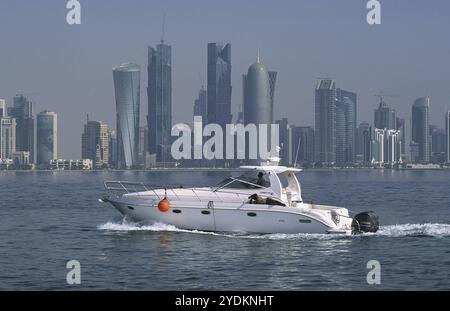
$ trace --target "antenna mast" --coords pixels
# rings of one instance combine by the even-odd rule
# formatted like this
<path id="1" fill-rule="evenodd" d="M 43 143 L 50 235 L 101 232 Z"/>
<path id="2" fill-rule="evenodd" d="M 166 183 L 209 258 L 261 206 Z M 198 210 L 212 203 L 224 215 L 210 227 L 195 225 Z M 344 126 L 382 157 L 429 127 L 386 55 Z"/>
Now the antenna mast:
<path id="1" fill-rule="evenodd" d="M 298 144 L 296 152 L 296 155 L 294 164 L 294 168 L 296 167 L 299 153 L 300 145 L 301 141 L 301 137 L 299 137 Z"/>
<path id="2" fill-rule="evenodd" d="M 166 14 L 164 12 L 163 17 L 162 28 L 161 41 L 162 45 L 164 43 L 165 31 Z"/>

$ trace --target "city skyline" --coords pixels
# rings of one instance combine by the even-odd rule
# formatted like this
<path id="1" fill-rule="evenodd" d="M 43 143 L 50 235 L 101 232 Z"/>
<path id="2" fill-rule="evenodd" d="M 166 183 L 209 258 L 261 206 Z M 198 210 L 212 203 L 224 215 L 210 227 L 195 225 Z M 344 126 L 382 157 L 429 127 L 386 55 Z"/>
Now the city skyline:
<path id="1" fill-rule="evenodd" d="M 58 112 L 62 126 L 60 139 L 74 143 L 61 145 L 63 158 L 80 158 L 79 133 L 82 129 L 86 113 L 111 125 L 115 118 L 113 110 L 114 100 L 108 72 L 113 65 L 131 61 L 145 68 L 147 55 L 146 47 L 160 39 L 163 12 L 167 12 L 166 40 L 173 48 L 174 77 L 173 88 L 174 123 L 186 122 L 186 114 L 192 110 L 191 102 L 195 99 L 202 83 L 206 78 L 206 42 L 229 42 L 233 45 L 232 110 L 234 115 L 242 101 L 241 77 L 255 57 L 257 48 L 260 48 L 262 60 L 278 70 L 275 120 L 287 115 L 295 116 L 295 124 L 312 127 L 314 92 L 310 91 L 319 76 L 329 76 L 359 94 L 358 123 L 371 120 L 377 100 L 373 95 L 380 91 L 401 96 L 386 100 L 405 120 L 410 118 L 410 103 L 420 96 L 432 97 L 431 123 L 443 127 L 442 111 L 446 111 L 450 99 L 445 91 L 447 65 L 441 63 L 449 49 L 449 43 L 440 39 L 439 33 L 449 28 L 449 22 L 444 12 L 450 5 L 442 0 L 431 6 L 415 1 L 400 1 L 383 3 L 384 16 L 382 25 L 371 27 L 365 23 L 365 6 L 359 1 L 349 1 L 340 5 L 326 0 L 306 3 L 288 3 L 283 8 L 263 1 L 258 5 L 261 13 L 250 25 L 246 18 L 255 7 L 248 3 L 231 2 L 219 13 L 212 13 L 219 4 L 207 3 L 196 5 L 175 1 L 171 3 L 154 1 L 151 9 L 146 9 L 150 4 L 139 4 L 140 10 L 113 0 L 107 8 L 97 3 L 87 2 L 83 4 L 84 20 L 79 27 L 68 26 L 58 13 L 64 14 L 65 8 L 52 3 L 43 10 L 38 3 L 27 4 L 5 1 L 0 6 L 0 37 L 3 43 L 0 64 L 7 75 L 0 75 L 0 96 L 10 105 L 15 94 L 20 92 L 41 94 L 30 96 L 37 106 L 37 110 L 49 109 Z M 334 46 L 332 57 L 324 57 L 329 49 L 318 39 L 330 30 L 317 24 L 315 18 L 321 14 L 335 26 L 326 43 Z M 200 28 L 197 23 L 187 23 L 193 16 L 205 16 L 208 21 L 217 20 L 207 29 Z M 15 24 L 18 14 L 27 18 L 36 27 L 30 28 Z M 146 97 L 141 97 L 141 125 L 146 121 Z M 113 24 L 122 14 L 127 21 L 133 15 L 135 23 Z M 53 75 L 43 78 L 39 77 L 51 63 Z M 355 43 L 333 35 L 348 33 Z M 222 27 L 229 16 L 233 16 L 233 26 Z M 35 36 L 37 31 L 47 30 L 48 37 Z M 12 37 L 8 32 L 11 25 L 19 29 Z M 91 73 L 89 79 L 81 78 L 87 70 Z M 117 45 L 117 37 L 110 34 L 120 35 L 122 44 Z M 103 38 L 102 47 L 93 38 Z M 146 76 L 142 74 L 142 85 L 147 85 Z M 397 40 L 399 36 L 405 41 L 400 45 Z M 405 5 L 410 9 L 404 13 Z"/>

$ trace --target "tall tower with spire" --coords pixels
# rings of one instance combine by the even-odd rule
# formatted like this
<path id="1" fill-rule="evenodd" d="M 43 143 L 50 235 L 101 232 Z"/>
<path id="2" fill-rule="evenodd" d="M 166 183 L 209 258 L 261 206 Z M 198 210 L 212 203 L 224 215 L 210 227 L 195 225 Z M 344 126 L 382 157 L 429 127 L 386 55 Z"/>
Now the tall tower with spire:
<path id="1" fill-rule="evenodd" d="M 266 124 L 269 131 L 270 131 L 270 125 L 273 123 L 273 97 L 275 85 L 275 79 L 272 84 L 267 66 L 261 62 L 260 54 L 258 49 L 256 62 L 250 66 L 246 75 L 243 75 L 243 82 L 244 102 L 243 107 L 244 113 L 244 125 L 253 124 L 258 128 L 260 124 Z M 249 160 L 247 164 L 258 164 L 264 159 Z M 270 132 L 268 133 L 268 138 L 270 138 Z"/>
<path id="2" fill-rule="evenodd" d="M 170 149 L 171 145 L 172 109 L 172 67 L 171 46 L 164 43 L 165 29 L 165 19 L 164 17 L 161 41 L 154 49 L 151 45 L 148 49 L 148 85 L 147 89 L 148 103 L 148 112 L 147 121 L 149 133 L 148 138 L 148 146 L 150 154 L 156 154 L 156 158 L 157 162 L 163 163 L 171 161 Z"/>
<path id="3" fill-rule="evenodd" d="M 231 44 L 213 43 L 208 43 L 207 80 L 207 94 L 208 98 L 207 119 L 207 123 L 216 123 L 220 125 L 224 128 L 226 124 L 230 124 L 232 119 L 231 110 L 231 97 L 232 93 L 231 78 L 231 71 L 232 67 L 231 62 Z"/>

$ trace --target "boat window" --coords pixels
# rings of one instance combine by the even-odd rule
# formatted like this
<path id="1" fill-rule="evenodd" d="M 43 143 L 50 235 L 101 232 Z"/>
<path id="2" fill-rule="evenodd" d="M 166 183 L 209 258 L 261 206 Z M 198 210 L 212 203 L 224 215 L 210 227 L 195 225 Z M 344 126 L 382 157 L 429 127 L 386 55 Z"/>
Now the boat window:
<path id="1" fill-rule="evenodd" d="M 285 173 L 281 173 L 277 174 L 277 175 L 281 183 L 282 187 L 283 188 L 287 188 L 289 183 L 287 177 Z"/>
<path id="2" fill-rule="evenodd" d="M 266 188 L 270 187 L 270 180 L 264 172 L 259 178 L 258 174 L 261 172 L 256 171 L 252 171 L 243 174 L 237 177 L 231 177 L 231 176 L 214 186 L 215 189 L 225 188 L 240 189 L 255 189 Z M 265 182 L 263 183 L 261 182 L 261 178 Z"/>

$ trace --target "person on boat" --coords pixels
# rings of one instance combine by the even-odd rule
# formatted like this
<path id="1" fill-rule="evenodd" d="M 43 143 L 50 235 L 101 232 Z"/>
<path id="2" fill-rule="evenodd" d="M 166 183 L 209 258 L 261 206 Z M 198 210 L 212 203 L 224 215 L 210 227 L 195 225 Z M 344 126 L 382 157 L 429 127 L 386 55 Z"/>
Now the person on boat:
<path id="1" fill-rule="evenodd" d="M 263 172 L 259 172 L 258 176 L 257 185 L 262 187 L 266 187 L 266 179 L 265 181 Z"/>

